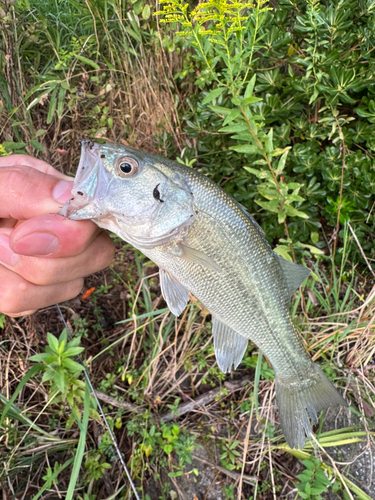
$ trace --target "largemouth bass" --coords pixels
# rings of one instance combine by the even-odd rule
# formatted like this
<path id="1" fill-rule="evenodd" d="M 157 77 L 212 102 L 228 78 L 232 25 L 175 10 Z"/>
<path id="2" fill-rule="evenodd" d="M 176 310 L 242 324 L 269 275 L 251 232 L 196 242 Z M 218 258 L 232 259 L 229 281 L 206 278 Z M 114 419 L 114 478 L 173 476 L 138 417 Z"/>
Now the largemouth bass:
<path id="1" fill-rule="evenodd" d="M 99 226 L 113 232 L 140 250 L 159 266 L 162 295 L 174 315 L 181 314 L 188 302 L 190 291 L 212 315 L 214 346 L 218 367 L 226 373 L 240 364 L 250 339 L 260 348 L 274 367 L 277 399 L 281 425 L 287 442 L 291 448 L 304 447 L 306 437 L 312 435 L 311 421 L 317 423 L 317 413 L 324 408 L 347 404 L 322 371 L 309 357 L 293 324 L 289 308 L 291 296 L 309 274 L 307 269 L 285 260 L 274 253 L 266 240 L 262 229 L 244 208 L 212 181 L 192 168 L 124 146 L 113 144 L 98 145 L 85 140 L 82 145 L 82 154 L 70 200 L 62 209 L 61 214 L 75 220 L 90 219 Z"/>

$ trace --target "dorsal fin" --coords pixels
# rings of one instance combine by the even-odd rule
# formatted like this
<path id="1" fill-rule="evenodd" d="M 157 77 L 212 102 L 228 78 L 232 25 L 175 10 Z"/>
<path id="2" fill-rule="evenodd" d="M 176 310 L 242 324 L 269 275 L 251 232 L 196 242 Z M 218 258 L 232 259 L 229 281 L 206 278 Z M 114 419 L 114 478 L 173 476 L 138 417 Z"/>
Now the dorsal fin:
<path id="1" fill-rule="evenodd" d="M 213 316 L 213 322 L 212 330 L 214 338 L 214 345 L 216 360 L 220 370 L 224 373 L 229 373 L 234 365 L 235 370 L 240 363 L 246 350 L 248 343 L 248 339 L 240 335 Z"/>
<path id="2" fill-rule="evenodd" d="M 186 306 L 189 300 L 188 291 L 172 276 L 168 272 L 163 269 L 160 269 L 159 272 L 161 288 L 162 294 L 169 308 L 174 315 L 178 316 L 182 313 Z"/>
<path id="3" fill-rule="evenodd" d="M 280 265 L 282 269 L 287 283 L 288 289 L 290 296 L 296 291 L 303 282 L 310 274 L 310 270 L 304 267 L 287 260 L 280 256 L 276 254 L 274 254 L 278 257 Z"/>

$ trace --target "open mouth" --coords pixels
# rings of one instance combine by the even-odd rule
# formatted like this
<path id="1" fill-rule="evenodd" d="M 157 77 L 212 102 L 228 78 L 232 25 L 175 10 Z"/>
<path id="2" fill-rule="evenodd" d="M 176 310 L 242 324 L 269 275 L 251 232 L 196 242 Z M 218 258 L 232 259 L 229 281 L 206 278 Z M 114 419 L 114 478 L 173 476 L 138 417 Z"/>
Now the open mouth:
<path id="1" fill-rule="evenodd" d="M 87 140 L 82 142 L 81 156 L 70 199 L 60 210 L 59 214 L 74 220 L 90 219 L 97 218 L 103 215 L 94 200 L 100 200 L 103 195 L 100 190 L 106 189 L 109 179 L 105 179 L 106 175 L 106 171 L 102 167 L 102 163 L 99 152 L 99 145 Z"/>

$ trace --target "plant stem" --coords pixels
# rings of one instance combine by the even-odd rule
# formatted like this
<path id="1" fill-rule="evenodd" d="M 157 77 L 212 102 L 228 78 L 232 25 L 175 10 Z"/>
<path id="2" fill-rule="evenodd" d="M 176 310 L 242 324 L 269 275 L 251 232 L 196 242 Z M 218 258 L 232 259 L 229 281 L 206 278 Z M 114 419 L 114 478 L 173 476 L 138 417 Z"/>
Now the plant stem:
<path id="1" fill-rule="evenodd" d="M 260 150 L 264 149 L 253 128 L 242 106 L 239 107 L 246 122 Z M 280 195 L 280 187 L 270 161 L 266 153 L 264 153 L 263 156 L 268 166 L 273 178 L 278 194 Z M 284 227 L 286 236 L 289 241 L 290 239 L 289 233 L 287 225 L 287 218 L 285 218 L 284 223 Z M 291 243 L 289 243 L 289 247 L 291 251 L 292 257 L 295 263 L 296 261 L 295 255 L 293 247 Z M 280 208 L 283 209 L 283 202 L 279 198 Z"/>

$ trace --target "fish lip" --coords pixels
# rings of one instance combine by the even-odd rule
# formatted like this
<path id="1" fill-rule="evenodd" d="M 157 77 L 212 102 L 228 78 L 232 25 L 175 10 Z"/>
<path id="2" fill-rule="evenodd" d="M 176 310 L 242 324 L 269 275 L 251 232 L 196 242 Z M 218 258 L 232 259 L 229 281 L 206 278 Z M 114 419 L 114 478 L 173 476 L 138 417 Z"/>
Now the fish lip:
<path id="1" fill-rule="evenodd" d="M 59 214 L 72 220 L 76 220 L 92 218 L 100 216 L 98 207 L 92 202 L 98 183 L 98 174 L 103 168 L 102 161 L 99 153 L 100 149 L 100 145 L 84 139 L 81 143 L 81 155 L 72 191 L 72 197 L 67 201 L 59 212 Z M 82 185 L 91 181 L 91 186 L 84 186 L 91 188 L 88 194 L 86 189 L 82 189 Z M 90 210 L 88 205 L 91 205 Z"/>

